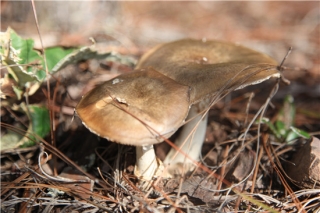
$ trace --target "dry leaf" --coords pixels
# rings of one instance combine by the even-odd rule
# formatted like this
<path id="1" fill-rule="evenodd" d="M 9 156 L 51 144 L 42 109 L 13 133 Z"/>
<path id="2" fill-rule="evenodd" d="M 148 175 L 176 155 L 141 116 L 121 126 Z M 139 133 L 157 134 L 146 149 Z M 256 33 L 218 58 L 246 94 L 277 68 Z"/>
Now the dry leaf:
<path id="1" fill-rule="evenodd" d="M 301 188 L 315 188 L 320 189 L 320 141 L 317 137 L 312 137 L 311 140 L 306 141 L 304 145 L 298 149 L 292 157 L 291 163 L 287 164 L 285 168 L 285 171 L 292 183 Z"/>

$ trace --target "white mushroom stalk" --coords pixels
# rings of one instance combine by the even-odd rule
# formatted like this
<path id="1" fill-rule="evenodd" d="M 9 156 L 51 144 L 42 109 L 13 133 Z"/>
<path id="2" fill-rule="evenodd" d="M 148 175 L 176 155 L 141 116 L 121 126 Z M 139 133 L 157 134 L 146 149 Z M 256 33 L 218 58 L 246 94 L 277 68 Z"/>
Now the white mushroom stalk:
<path id="1" fill-rule="evenodd" d="M 142 184 L 142 188 L 146 189 L 150 187 L 152 180 L 159 175 L 162 175 L 162 164 L 160 160 L 156 157 L 154 147 L 153 145 L 145 145 L 147 146 L 142 146 L 136 147 L 136 165 L 134 170 L 134 174 L 138 177 L 139 177 Z"/>
<path id="2" fill-rule="evenodd" d="M 143 179 L 150 180 L 150 178 L 154 176 L 158 167 L 158 161 L 156 157 L 155 152 L 153 145 L 145 145 L 147 146 L 142 146 L 136 147 L 136 163 L 135 172 L 136 176 L 140 177 Z"/>
<path id="3" fill-rule="evenodd" d="M 199 159 L 203 143 L 205 139 L 207 122 L 208 118 L 208 113 L 204 114 L 206 115 L 201 114 L 198 106 L 192 106 L 189 112 L 188 116 L 186 120 L 192 119 L 184 125 L 178 137 L 175 141 L 175 145 L 181 150 L 171 149 L 164 160 L 164 164 L 168 166 L 169 172 L 170 174 L 174 174 L 178 175 L 183 174 L 190 171 L 194 168 L 194 161 L 199 161 Z M 188 157 L 185 156 L 188 155 Z"/>

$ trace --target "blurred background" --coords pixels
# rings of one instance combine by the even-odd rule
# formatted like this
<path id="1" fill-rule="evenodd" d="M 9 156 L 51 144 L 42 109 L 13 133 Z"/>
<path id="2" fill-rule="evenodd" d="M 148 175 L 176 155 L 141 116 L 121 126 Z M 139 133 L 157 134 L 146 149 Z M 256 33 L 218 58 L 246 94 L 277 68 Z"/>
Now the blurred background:
<path id="1" fill-rule="evenodd" d="M 131 1 L 127 2 L 107 1 L 35 1 L 36 8 L 42 37 L 45 46 L 63 45 L 64 46 L 85 45 L 92 44 L 88 37 L 92 37 L 100 44 L 107 44 L 104 46 L 118 46 L 132 54 L 138 54 L 156 44 L 187 37 L 225 40 L 239 43 L 264 52 L 274 57 L 280 63 L 290 46 L 295 50 L 287 60 L 286 64 L 295 67 L 308 69 L 308 77 L 319 77 L 319 57 L 320 1 L 306 2 L 271 2 L 267 1 L 233 2 L 211 2 L 203 1 L 181 2 L 137 2 Z M 35 39 L 37 48 L 40 44 L 30 1 L 1 1 L 1 31 L 5 31 L 9 25 L 21 35 Z M 295 78 L 304 77 L 306 72 L 295 73 Z M 309 83 L 315 83 L 313 78 Z"/>

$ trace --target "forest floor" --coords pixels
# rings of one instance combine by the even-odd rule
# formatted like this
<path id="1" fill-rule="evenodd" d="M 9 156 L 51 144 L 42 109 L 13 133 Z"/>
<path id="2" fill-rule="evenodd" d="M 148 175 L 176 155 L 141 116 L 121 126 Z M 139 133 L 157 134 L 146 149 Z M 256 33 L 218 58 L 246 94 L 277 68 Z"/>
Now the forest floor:
<path id="1" fill-rule="evenodd" d="M 22 135 L 25 130 L 21 124 L 28 126 L 28 116 L 13 107 L 22 103 L 45 106 L 53 112 L 52 132 L 32 147 L 1 149 L 1 211 L 7 212 L 215 212 L 320 212 L 320 53 L 320 2 L 116 2 L 85 1 L 79 2 L 36 2 L 40 33 L 45 47 L 57 46 L 62 47 L 91 46 L 90 37 L 94 38 L 96 49 L 101 53 L 115 52 L 119 54 L 118 60 L 90 59 L 69 66 L 54 74 L 49 81 L 51 103 L 48 107 L 48 86 L 46 80 L 28 100 L 2 99 L 2 103 L 11 103 L 1 106 L 1 139 L 12 130 Z M 78 117 L 74 117 L 74 109 L 83 95 L 98 84 L 134 69 L 134 63 L 149 49 L 158 44 L 187 37 L 224 40 L 238 43 L 270 55 L 280 63 L 292 45 L 293 50 L 283 65 L 288 68 L 282 74 L 292 83 L 288 85 L 282 82 L 270 81 L 235 91 L 211 107 L 201 162 L 208 170 L 199 168 L 184 177 L 163 178 L 147 192 L 138 189 L 138 179 L 133 173 L 135 162 L 135 148 L 110 142 L 95 135 L 85 128 Z M 36 49 L 42 49 L 30 1 L 1 1 L 1 33 L 10 27 L 23 37 L 34 39 Z M 260 126 L 255 124 L 248 128 L 248 124 L 267 100 L 272 90 L 278 83 L 279 87 L 264 115 L 270 121 Z M 156 155 L 163 160 L 171 146 L 164 142 L 156 146 Z M 286 136 L 293 131 L 290 126 L 307 133 L 311 137 L 307 139 L 300 134 L 292 140 Z M 247 129 L 250 137 L 245 140 L 238 140 Z M 1 79 L 7 74 L 6 67 L 1 67 Z M 228 182 L 222 183 L 220 176 Z"/>

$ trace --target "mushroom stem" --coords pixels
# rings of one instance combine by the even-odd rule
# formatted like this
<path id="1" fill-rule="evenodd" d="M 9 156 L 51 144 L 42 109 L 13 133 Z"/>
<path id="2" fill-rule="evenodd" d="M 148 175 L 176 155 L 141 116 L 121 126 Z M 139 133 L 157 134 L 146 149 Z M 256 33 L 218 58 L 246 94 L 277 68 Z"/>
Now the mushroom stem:
<path id="1" fill-rule="evenodd" d="M 150 182 L 155 175 L 159 167 L 159 164 L 155 154 L 154 147 L 153 145 L 147 145 L 145 146 L 137 146 L 136 149 L 136 159 L 135 172 L 134 170 L 135 175 L 145 181 Z"/>
<path id="2" fill-rule="evenodd" d="M 203 114 L 199 114 L 198 110 L 198 106 L 192 106 L 189 112 L 187 119 L 193 119 L 183 126 L 180 134 L 176 140 L 175 143 L 180 149 L 182 151 L 188 155 L 189 157 L 195 161 L 198 161 L 200 156 L 202 145 L 205 139 L 206 127 L 207 126 L 208 114 L 206 114 L 203 118 Z M 164 164 L 169 166 L 169 173 L 178 174 L 182 174 L 188 172 L 194 168 L 193 162 L 180 152 L 172 148 L 169 152 L 164 161 Z M 184 168 L 184 172 L 180 170 Z"/>

